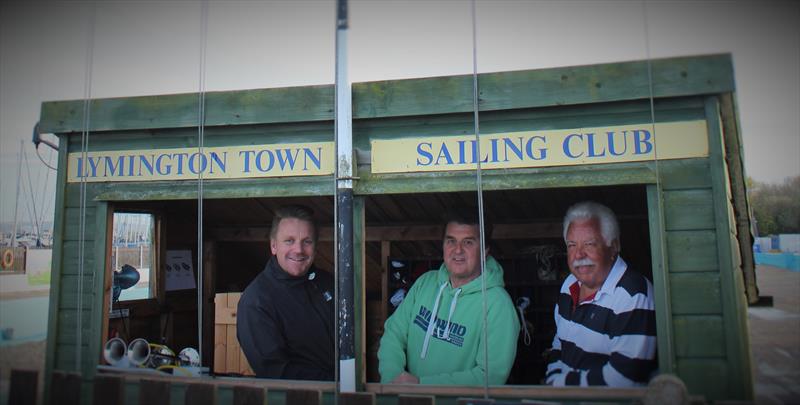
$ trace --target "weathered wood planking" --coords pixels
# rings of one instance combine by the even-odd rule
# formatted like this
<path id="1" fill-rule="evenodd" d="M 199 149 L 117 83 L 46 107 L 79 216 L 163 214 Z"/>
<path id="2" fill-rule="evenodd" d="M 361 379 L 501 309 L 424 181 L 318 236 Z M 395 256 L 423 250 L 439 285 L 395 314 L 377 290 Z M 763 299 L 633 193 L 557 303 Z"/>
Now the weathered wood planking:
<path id="1" fill-rule="evenodd" d="M 718 260 L 716 244 L 716 234 L 711 230 L 703 231 L 678 231 L 666 232 L 667 253 L 670 273 L 689 272 L 718 271 Z"/>
<path id="2" fill-rule="evenodd" d="M 660 184 L 663 190 L 697 189 L 710 188 L 711 186 L 709 163 L 708 159 L 675 159 L 677 160 L 659 161 Z"/>
<path id="3" fill-rule="evenodd" d="M 673 315 L 704 314 L 722 314 L 720 277 L 718 272 L 697 272 L 695 273 L 677 273 L 669 275 L 672 310 Z"/>
<path id="4" fill-rule="evenodd" d="M 233 386 L 233 405 L 267 405 L 265 391 L 265 389 L 260 387 L 240 386 Z"/>
<path id="5" fill-rule="evenodd" d="M 65 227 L 64 241 L 77 241 L 81 240 L 80 237 L 81 209 L 77 207 L 71 207 L 65 209 L 64 213 Z M 84 211 L 85 217 L 84 225 L 85 227 L 83 239 L 87 241 L 94 241 L 94 230 L 96 222 L 96 210 L 92 208 L 89 208 Z"/>
<path id="6" fill-rule="evenodd" d="M 702 392 L 708 398 L 724 398 L 730 395 L 730 383 L 731 379 L 729 362 L 724 359 L 695 358 L 691 359 L 678 359 L 676 367 L 677 373 L 685 383 L 690 392 Z"/>
<path id="7" fill-rule="evenodd" d="M 189 405 L 217 405 L 217 386 L 212 384 L 202 383 L 189 383 L 186 387 L 184 404 Z"/>
<path id="8" fill-rule="evenodd" d="M 119 376 L 103 375 L 98 375 L 94 377 L 93 401 L 92 403 L 96 405 L 125 405 L 125 389 L 124 378 Z"/>
<path id="9" fill-rule="evenodd" d="M 687 230 L 696 230 L 715 229 L 712 194 L 710 189 L 695 189 L 693 190 L 677 190 L 664 192 L 665 218 L 666 231 Z"/>
<path id="10" fill-rule="evenodd" d="M 657 98 L 729 92 L 734 90 L 731 55 L 712 55 L 697 57 L 682 57 L 650 60 L 650 72 L 647 60 L 596 65 L 479 74 L 480 96 L 479 108 L 483 111 L 647 99 L 651 94 L 650 76 L 653 80 L 651 93 Z M 333 119 L 333 85 L 205 93 L 205 125 L 213 126 L 284 122 L 329 121 Z M 372 118 L 472 112 L 472 75 L 353 83 L 353 119 Z M 89 130 L 96 131 L 195 127 L 199 124 L 196 93 L 91 100 L 89 106 L 92 117 Z M 45 133 L 63 133 L 83 130 L 84 100 L 43 102 L 39 128 Z"/>
<path id="11" fill-rule="evenodd" d="M 721 315 L 681 315 L 674 317 L 675 343 L 675 350 L 677 358 L 724 358 L 726 353 L 725 338 L 725 331 Z"/>
<path id="12" fill-rule="evenodd" d="M 285 392 L 285 404 L 310 405 L 320 405 L 322 402 L 322 393 L 318 390 L 294 389 L 287 389 Z"/>
<path id="13" fill-rule="evenodd" d="M 139 405 L 166 404 L 170 403 L 171 397 L 171 386 L 170 381 L 143 379 L 139 381 Z"/>
<path id="14" fill-rule="evenodd" d="M 49 393 L 49 405 L 80 405 L 81 401 L 81 393 L 82 383 L 80 374 L 72 372 L 65 372 L 56 370 L 52 374 L 51 389 Z"/>

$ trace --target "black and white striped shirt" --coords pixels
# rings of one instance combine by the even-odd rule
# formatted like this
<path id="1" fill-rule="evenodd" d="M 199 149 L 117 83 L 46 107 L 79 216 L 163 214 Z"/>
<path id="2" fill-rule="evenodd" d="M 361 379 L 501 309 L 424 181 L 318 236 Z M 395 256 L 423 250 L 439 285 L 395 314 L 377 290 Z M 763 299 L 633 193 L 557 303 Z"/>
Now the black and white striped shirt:
<path id="1" fill-rule="evenodd" d="M 634 271 L 626 271 L 627 265 L 621 258 L 617 258 L 607 278 L 594 297 L 578 304 L 573 308 L 573 299 L 569 287 L 579 284 L 574 275 L 570 275 L 562 285 L 554 314 L 557 331 L 553 343 L 546 378 L 547 383 L 558 386 L 571 385 L 603 385 L 619 387 L 628 387 L 646 384 L 653 371 L 657 368 L 656 353 L 656 326 L 653 296 L 653 287 L 649 280 Z"/>

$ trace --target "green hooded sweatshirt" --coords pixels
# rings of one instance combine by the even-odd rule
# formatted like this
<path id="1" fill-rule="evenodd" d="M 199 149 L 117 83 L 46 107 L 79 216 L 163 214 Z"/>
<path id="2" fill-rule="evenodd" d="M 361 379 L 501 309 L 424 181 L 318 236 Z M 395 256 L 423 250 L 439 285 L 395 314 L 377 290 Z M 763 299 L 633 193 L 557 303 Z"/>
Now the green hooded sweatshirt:
<path id="1" fill-rule="evenodd" d="M 519 330 L 519 321 L 510 297 L 504 288 L 502 267 L 491 257 L 486 258 L 486 292 L 488 331 L 488 368 L 485 361 L 484 318 L 481 280 L 479 276 L 456 290 L 450 286 L 448 270 L 443 263 L 438 271 L 429 271 L 418 279 L 396 311 L 386 322 L 378 353 L 381 382 L 389 383 L 404 370 L 419 378 L 421 384 L 460 385 L 484 385 L 485 371 L 489 370 L 489 385 L 500 385 L 505 384 L 514 361 Z M 430 312 L 436 313 L 434 325 L 429 328 Z"/>

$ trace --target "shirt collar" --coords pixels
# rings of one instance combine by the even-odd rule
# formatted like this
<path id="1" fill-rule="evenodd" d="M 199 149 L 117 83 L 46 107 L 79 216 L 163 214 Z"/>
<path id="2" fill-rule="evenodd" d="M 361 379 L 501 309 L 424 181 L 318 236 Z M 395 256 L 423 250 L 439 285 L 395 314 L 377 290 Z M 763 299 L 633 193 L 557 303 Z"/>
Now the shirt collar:
<path id="1" fill-rule="evenodd" d="M 611 270 L 605 280 L 600 289 L 586 299 L 576 303 L 580 303 L 598 299 L 603 294 L 612 294 L 617 284 L 626 270 L 627 266 L 626 262 L 619 256 L 618 256 L 613 265 Z M 569 288 L 570 295 L 573 297 L 573 301 L 577 301 L 577 292 L 581 284 L 579 280 L 576 278 Z"/>
<path id="2" fill-rule="evenodd" d="M 612 294 L 616 286 L 623 275 L 627 268 L 626 262 L 619 255 L 613 265 L 606 279 L 601 287 L 598 291 L 598 294 Z"/>

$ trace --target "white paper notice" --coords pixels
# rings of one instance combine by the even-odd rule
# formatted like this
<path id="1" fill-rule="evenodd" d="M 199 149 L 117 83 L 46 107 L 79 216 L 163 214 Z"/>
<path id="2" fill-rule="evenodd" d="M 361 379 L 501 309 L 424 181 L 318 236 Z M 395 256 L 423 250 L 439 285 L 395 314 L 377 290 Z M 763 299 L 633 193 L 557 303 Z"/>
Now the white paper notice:
<path id="1" fill-rule="evenodd" d="M 192 255 L 190 250 L 171 250 L 167 251 L 166 266 L 166 283 L 165 287 L 167 291 L 190 289 L 194 289 L 196 286 L 192 262 Z"/>

